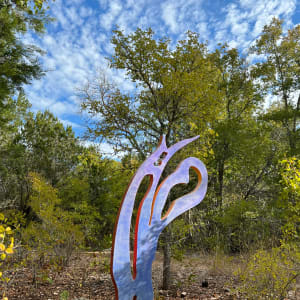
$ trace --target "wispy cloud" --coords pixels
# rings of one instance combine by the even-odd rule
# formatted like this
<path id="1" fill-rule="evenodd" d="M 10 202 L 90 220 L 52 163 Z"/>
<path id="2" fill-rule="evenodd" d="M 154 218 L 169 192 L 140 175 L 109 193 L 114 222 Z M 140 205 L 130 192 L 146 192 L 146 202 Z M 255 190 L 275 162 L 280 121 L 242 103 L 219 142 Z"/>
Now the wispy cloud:
<path id="1" fill-rule="evenodd" d="M 170 29 L 172 33 L 177 33 L 178 29 L 177 16 L 177 10 L 175 6 L 174 7 L 173 2 L 169 3 L 164 3 L 162 6 L 162 18 L 164 22 Z"/>
<path id="2" fill-rule="evenodd" d="M 48 53 L 41 58 L 44 68 L 49 71 L 42 80 L 34 81 L 32 85 L 26 87 L 27 95 L 33 106 L 33 110 L 51 109 L 65 124 L 79 125 L 77 117 L 75 122 L 74 117 L 80 110 L 75 96 L 75 87 L 82 86 L 88 78 L 92 78 L 99 68 L 106 69 L 107 65 L 106 57 L 113 53 L 113 48 L 110 42 L 111 30 L 117 25 L 127 33 L 134 31 L 138 27 L 147 28 L 151 26 L 158 36 L 169 36 L 175 41 L 182 38 L 188 29 L 199 33 L 203 41 L 207 40 L 211 50 L 220 42 L 228 42 L 230 46 L 245 49 L 252 43 L 261 31 L 264 25 L 270 21 L 273 16 L 284 18 L 286 27 L 291 26 L 291 19 L 296 9 L 296 0 L 240 0 L 209 2 L 201 0 L 163 0 L 109 0 L 56 0 L 51 7 L 51 13 L 57 20 L 48 26 L 46 35 L 39 37 L 27 35 L 24 40 L 37 44 Z M 125 72 L 108 70 L 107 73 L 123 90 L 130 91 L 134 89 L 134 85 L 125 79 Z"/>
<path id="3" fill-rule="evenodd" d="M 215 26 L 216 36 L 218 38 L 224 39 L 233 47 L 238 47 L 241 49 L 247 48 L 259 35 L 266 24 L 270 23 L 273 17 L 279 17 L 285 19 L 285 26 L 291 26 L 291 18 L 296 8 L 296 0 L 287 0 L 283 1 L 279 0 L 241 0 L 237 2 L 230 3 L 222 9 L 225 13 L 224 20 L 219 20 Z M 217 42 L 222 42 L 222 40 L 218 40 Z"/>

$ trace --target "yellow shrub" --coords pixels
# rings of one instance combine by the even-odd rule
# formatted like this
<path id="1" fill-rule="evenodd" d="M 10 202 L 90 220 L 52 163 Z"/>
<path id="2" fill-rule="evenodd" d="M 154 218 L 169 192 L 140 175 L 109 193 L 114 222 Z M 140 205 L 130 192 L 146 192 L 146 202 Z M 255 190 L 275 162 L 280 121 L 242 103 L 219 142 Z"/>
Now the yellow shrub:
<path id="1" fill-rule="evenodd" d="M 287 250 L 280 248 L 274 248 L 270 251 L 262 250 L 256 251 L 254 255 L 252 255 L 244 270 L 240 269 L 237 273 L 242 284 L 239 286 L 238 290 L 248 298 L 246 299 L 283 299 L 291 286 L 294 283 L 297 276 L 297 271 L 294 267 L 294 263 L 290 256 L 293 253 L 288 253 Z"/>
<path id="2" fill-rule="evenodd" d="M 13 251 L 14 245 L 14 237 L 12 236 L 13 232 L 11 228 L 10 227 L 6 225 L 7 220 L 4 216 L 4 215 L 0 213 L 0 276 L 0 280 L 4 282 L 4 283 L 8 283 L 9 279 L 9 278 L 5 276 L 2 268 L 1 267 L 2 266 L 4 261 L 6 260 L 7 256 L 13 254 L 14 250 Z M 3 294 L 3 299 L 7 299 L 7 297 L 5 297 L 5 290 Z"/>

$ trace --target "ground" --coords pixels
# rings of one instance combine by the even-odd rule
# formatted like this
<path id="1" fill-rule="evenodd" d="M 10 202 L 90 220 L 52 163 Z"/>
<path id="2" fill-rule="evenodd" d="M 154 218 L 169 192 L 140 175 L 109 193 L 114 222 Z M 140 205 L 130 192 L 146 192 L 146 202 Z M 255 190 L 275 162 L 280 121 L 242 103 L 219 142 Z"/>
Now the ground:
<path id="1" fill-rule="evenodd" d="M 40 278 L 36 284 L 32 284 L 33 274 L 31 268 L 20 267 L 18 271 L 10 274 L 11 280 L 8 290 L 6 294 L 9 300 L 17 299 L 28 300 L 83 300 L 114 299 L 114 290 L 109 271 L 109 252 L 81 252 L 72 256 L 69 266 L 56 270 L 56 271 L 49 269 L 49 265 L 44 265 L 44 278 Z M 158 252 L 153 267 L 153 283 L 155 295 L 155 299 L 163 300 L 182 299 L 223 299 L 227 300 L 232 299 L 243 299 L 243 297 L 237 294 L 234 290 L 235 283 L 232 276 L 233 269 L 238 263 L 238 258 L 219 256 L 212 256 L 195 254 L 186 256 L 182 261 L 172 261 L 172 280 L 173 284 L 169 290 L 161 290 L 162 276 L 162 256 Z M 297 299 L 297 296 L 294 292 L 288 299 Z M 208 287 L 202 287 L 202 281 L 207 281 Z"/>

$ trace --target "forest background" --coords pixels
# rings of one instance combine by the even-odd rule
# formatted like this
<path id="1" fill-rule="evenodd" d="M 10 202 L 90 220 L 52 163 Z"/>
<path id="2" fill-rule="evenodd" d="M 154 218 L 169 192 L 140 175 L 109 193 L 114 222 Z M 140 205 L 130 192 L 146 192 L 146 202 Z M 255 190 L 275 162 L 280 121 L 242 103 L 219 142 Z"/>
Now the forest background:
<path id="1" fill-rule="evenodd" d="M 5 288 L 9 290 L 9 276 L 12 269 L 24 264 L 32 267 L 34 283 L 45 275 L 42 267 L 49 259 L 52 266 L 68 265 L 72 252 L 77 249 L 101 250 L 111 248 L 113 227 L 123 195 L 134 173 L 142 162 L 155 148 L 161 136 L 165 135 L 168 146 L 188 137 L 200 135 L 199 139 L 172 159 L 163 177 L 171 173 L 182 159 L 188 156 L 197 157 L 205 163 L 209 174 L 208 191 L 203 203 L 176 220 L 162 236 L 158 249 L 164 253 L 164 289 L 170 286 L 170 257 L 181 259 L 186 252 L 221 252 L 225 254 L 252 253 L 247 269 L 240 275 L 240 280 L 247 283 L 241 291 L 253 296 L 271 293 L 269 287 L 256 284 L 263 281 L 260 276 L 274 277 L 273 293 L 281 299 L 299 276 L 300 172 L 300 25 L 284 33 L 282 28 L 283 20 L 275 18 L 266 26 L 248 53 L 257 55 L 257 59 L 251 63 L 236 49 L 220 43 L 215 50 L 209 50 L 206 43 L 199 42 L 199 34 L 190 31 L 172 48 L 172 41 L 168 37 L 157 40 L 152 30 L 137 29 L 129 35 L 117 29 L 113 32 L 112 43 L 115 52 L 108 60 L 110 68 L 125 71 L 128 79 L 137 85 L 135 93 L 126 93 L 101 70 L 74 92 L 81 104 L 82 115 L 86 122 L 86 138 L 110 144 L 119 158 L 106 157 L 94 146 L 87 147 L 75 135 L 71 126 L 65 126 L 49 111 L 30 112 L 30 100 L 25 95 L 23 86 L 45 75 L 39 60 L 41 50 L 34 45 L 25 44 L 20 37 L 29 30 L 42 34 L 46 23 L 51 22 L 46 1 L 0 0 L 0 207 L 1 211 L 0 242 L 1 259 L 0 272 Z M 170 192 L 168 203 L 193 189 L 196 184 L 196 175 L 190 170 L 190 184 L 177 186 Z M 139 188 L 132 223 L 134 224 L 138 205 L 149 183 L 146 177 Z M 265 98 L 274 96 L 272 104 L 266 108 Z M 253 276 L 255 284 L 248 284 Z"/>

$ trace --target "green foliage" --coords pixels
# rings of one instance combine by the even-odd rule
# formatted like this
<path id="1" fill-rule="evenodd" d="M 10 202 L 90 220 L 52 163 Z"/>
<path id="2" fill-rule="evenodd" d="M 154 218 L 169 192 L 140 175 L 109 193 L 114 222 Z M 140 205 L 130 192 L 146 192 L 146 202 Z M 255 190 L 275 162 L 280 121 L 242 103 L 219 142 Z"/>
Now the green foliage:
<path id="1" fill-rule="evenodd" d="M 78 162 L 77 158 L 82 149 L 77 138 L 75 138 L 71 127 L 64 128 L 63 124 L 49 111 L 39 112 L 35 115 L 27 111 L 28 106 L 25 98 L 19 100 L 12 117 L 9 122 L 11 129 L 5 130 L 7 138 L 6 143 L 0 144 L 0 151 L 2 158 L 0 161 L 0 179 L 1 177 L 0 192 L 1 198 L 3 199 L 0 205 L 3 209 L 12 208 L 17 208 L 28 214 L 28 204 L 30 193 L 30 184 L 27 177 L 29 172 L 37 172 L 41 174 L 55 186 L 62 180 L 70 174 Z"/>
<path id="2" fill-rule="evenodd" d="M 50 281 L 48 269 L 68 263 L 72 251 L 80 245 L 90 249 L 110 248 L 114 223 L 125 188 L 140 163 L 152 150 L 161 135 L 165 133 L 168 145 L 189 136 L 200 135 L 200 139 L 191 147 L 183 150 L 167 166 L 164 176 L 168 175 L 183 157 L 194 156 L 204 161 L 209 173 L 208 194 L 200 206 L 174 222 L 160 242 L 162 246 L 170 246 L 173 257 L 181 259 L 187 248 L 229 253 L 255 251 L 245 269 L 240 273 L 242 284 L 241 290 L 250 297 L 282 297 L 299 273 L 299 210 L 299 141 L 299 25 L 283 34 L 282 21 L 275 19 L 266 26 L 251 51 L 263 57 L 255 64 L 250 66 L 237 50 L 221 44 L 214 52 L 209 51 L 206 44 L 200 43 L 198 34 L 188 32 L 185 38 L 174 45 L 169 38 L 157 40 L 153 31 L 139 29 L 128 35 L 119 30 L 114 31 L 112 42 L 116 50 L 109 60 L 111 68 L 125 71 L 128 78 L 137 88 L 135 93 L 126 94 L 103 74 L 83 87 L 81 95 L 82 109 L 91 116 L 88 135 L 110 143 L 123 158 L 119 161 L 105 158 L 95 149 L 81 147 L 70 126 L 66 128 L 50 111 L 34 113 L 28 112 L 30 105 L 22 91 L 22 86 L 43 75 L 37 56 L 42 52 L 32 45 L 24 45 L 20 37 L 29 30 L 42 34 L 46 20 L 47 1 L 0 0 L 0 152 L 0 208 L 6 208 L 7 224 L 10 228 L 22 227 L 13 234 L 18 241 L 18 233 L 30 251 L 27 262 L 33 269 L 36 281 L 40 278 Z M 196 180 L 191 173 L 191 183 L 174 189 L 168 199 L 169 203 L 182 193 L 189 192 Z M 264 96 L 271 94 L 280 99 L 265 111 L 263 105 Z M 136 199 L 142 198 L 148 183 L 145 179 Z M 286 154 L 295 156 L 278 163 Z M 4 240 L 5 250 L 10 241 Z M 107 261 L 103 271 L 108 269 Z M 271 288 L 266 285 L 269 279 Z M 68 297 L 66 293 L 60 297 Z"/>
<path id="3" fill-rule="evenodd" d="M 284 210 L 284 215 L 283 217 L 285 221 L 284 225 L 282 227 L 282 231 L 281 248 L 288 252 L 288 259 L 293 262 L 293 273 L 296 277 L 300 276 L 300 160 L 294 157 L 281 161 L 282 166 L 281 170 L 281 174 L 282 178 L 281 183 L 283 186 L 283 190 L 281 194 L 280 193 L 281 206 Z"/>
<path id="4" fill-rule="evenodd" d="M 90 82 L 82 88 L 80 97 L 82 110 L 87 112 L 91 116 L 101 116 L 97 122 L 92 121 L 89 125 L 89 134 L 94 137 L 104 138 L 115 147 L 116 151 L 128 153 L 137 152 L 143 160 L 146 155 L 158 141 L 162 134 L 166 134 L 167 144 L 172 143 L 177 140 L 190 135 L 190 122 L 196 120 L 199 130 L 205 127 L 206 123 L 215 118 L 218 113 L 218 93 L 216 88 L 218 79 L 218 71 L 208 58 L 206 45 L 199 43 L 197 34 L 188 32 L 185 39 L 178 42 L 173 52 L 170 48 L 170 40 L 164 39 L 156 41 L 153 31 L 137 29 L 134 33 L 127 36 L 121 31 L 114 31 L 112 42 L 115 47 L 115 53 L 110 59 L 111 67 L 125 70 L 130 80 L 140 87 L 134 95 L 128 95 L 123 93 L 102 74 L 93 82 Z"/>
<path id="5" fill-rule="evenodd" d="M 107 159 L 103 159 L 99 153 L 94 148 L 84 150 L 79 157 L 79 163 L 73 173 L 62 182 L 59 186 L 59 196 L 62 200 L 61 207 L 66 210 L 72 211 L 75 222 L 80 225 L 81 229 L 84 234 L 86 247 L 94 249 L 105 249 L 111 247 L 112 233 L 114 224 L 120 202 L 124 192 L 124 188 L 129 182 L 132 172 L 127 170 L 121 163 Z"/>
<path id="6" fill-rule="evenodd" d="M 69 262 L 72 252 L 81 245 L 83 237 L 78 225 L 74 224 L 72 215 L 58 207 L 61 201 L 57 196 L 57 191 L 50 185 L 46 183 L 42 177 L 35 173 L 31 173 L 30 178 L 32 185 L 32 192 L 29 204 L 36 216 L 36 220 L 32 220 L 28 226 L 24 230 L 22 234 L 23 242 L 29 249 L 29 253 L 27 257 L 27 261 L 33 269 L 34 275 L 33 281 L 35 284 L 38 276 L 45 278 L 47 274 L 47 264 L 50 263 L 50 267 L 58 267 L 66 266 Z"/>
<path id="7" fill-rule="evenodd" d="M 46 14 L 48 0 L 1 0 L 0 3 L 0 133 L 0 153 L 1 157 L 0 164 L 0 196 L 1 200 L 0 207 L 4 209 L 9 208 L 22 207 L 27 199 L 27 194 L 28 186 L 25 179 L 28 172 L 28 164 L 26 166 L 25 147 L 19 143 L 18 137 L 28 110 L 30 105 L 23 92 L 23 85 L 28 84 L 34 79 L 38 79 L 44 74 L 39 61 L 39 57 L 42 53 L 41 49 L 33 45 L 24 43 L 23 35 L 30 31 L 36 34 L 41 34 L 44 30 L 44 26 L 50 19 Z"/>
<path id="8" fill-rule="evenodd" d="M 249 66 L 247 58 L 242 56 L 237 49 L 231 49 L 226 45 L 220 45 L 214 52 L 210 52 L 205 45 L 199 42 L 199 36 L 188 31 L 186 38 L 172 45 L 171 40 L 167 38 L 157 40 L 152 29 L 145 30 L 137 29 L 134 33 L 126 34 L 119 30 L 114 31 L 112 42 L 115 48 L 114 54 L 109 58 L 111 68 L 124 70 L 129 80 L 137 86 L 136 93 L 126 94 L 113 83 L 108 81 L 103 72 L 94 82 L 88 82 L 82 89 L 80 97 L 82 110 L 91 116 L 88 126 L 88 135 L 94 138 L 104 139 L 113 146 L 116 153 L 125 153 L 124 164 L 128 158 L 135 158 L 138 164 L 146 157 L 161 135 L 166 134 L 167 146 L 188 136 L 200 135 L 200 139 L 191 148 L 183 150 L 166 168 L 164 176 L 167 176 L 183 157 L 188 155 L 198 157 L 204 161 L 208 169 L 209 177 L 208 193 L 198 210 L 194 210 L 192 214 L 179 220 L 180 227 L 176 225 L 165 233 L 162 243 L 165 249 L 172 240 L 171 235 L 174 230 L 175 239 L 185 241 L 177 247 L 175 242 L 173 252 L 178 257 L 182 256 L 184 246 L 211 251 L 220 250 L 227 253 L 248 251 L 279 246 L 283 225 L 288 223 L 284 216 L 290 210 L 277 199 L 281 191 L 280 174 L 278 163 L 287 152 L 297 154 L 298 147 L 300 98 L 297 94 L 299 90 L 299 25 L 292 29 L 286 35 L 282 34 L 281 21 L 275 19 L 266 26 L 251 52 L 265 55 L 256 63 Z M 271 93 L 282 100 L 279 106 L 272 106 L 266 115 L 263 103 L 265 97 Z M 182 191 L 186 192 L 193 182 L 192 176 L 191 184 L 181 189 L 174 190 L 168 199 L 167 203 L 177 198 Z M 292 95 L 296 95 L 296 101 L 292 100 Z M 288 202 L 293 203 L 294 195 Z M 165 255 L 171 252 L 166 248 Z M 295 232 L 294 228 L 285 230 Z M 141 194 L 144 187 L 140 187 Z"/>
<path id="9" fill-rule="evenodd" d="M 282 235 L 280 247 L 274 248 L 271 250 L 257 250 L 248 262 L 245 269 L 238 272 L 239 277 L 242 283 L 239 289 L 242 292 L 250 299 L 283 299 L 286 295 L 288 291 L 293 285 L 300 274 L 300 253 L 299 232 L 300 216 L 299 212 L 300 196 L 300 161 L 295 158 L 286 159 L 281 162 L 282 190 L 279 196 L 279 200 L 283 209 L 283 218 L 286 222 L 282 227 Z"/>
<path id="10" fill-rule="evenodd" d="M 222 213 L 218 214 L 215 219 L 218 223 L 219 233 L 219 239 L 223 239 L 219 243 L 228 251 L 233 253 L 240 252 L 249 251 L 253 245 L 258 245 L 263 238 L 266 243 L 265 237 L 268 236 L 266 233 L 268 227 L 267 222 L 260 219 L 261 213 L 257 207 L 257 203 L 243 200 L 238 200 L 225 207 Z"/>
<path id="11" fill-rule="evenodd" d="M 18 132 L 18 129 L 22 126 L 24 118 L 26 115 L 27 111 L 31 106 L 29 102 L 21 91 L 18 96 L 16 100 L 14 100 L 10 97 L 5 100 L 0 102 L 0 127 L 1 131 L 0 142 L 0 146 L 1 148 L 8 145 Z"/>
<path id="12" fill-rule="evenodd" d="M 1 133 L 0 138 L 0 153 L 1 157 L 0 164 L 0 196 L 1 200 L 0 207 L 4 209 L 15 207 L 17 203 L 20 204 L 20 192 L 23 192 L 24 183 L 21 179 L 24 174 L 25 150 L 23 146 L 19 144 L 17 140 L 20 133 L 20 128 L 22 127 L 30 105 L 24 94 L 20 93 L 16 101 L 10 98 L 3 102 L 0 101 L 0 129 Z"/>
<path id="13" fill-rule="evenodd" d="M 47 111 L 43 112 L 39 112 L 35 115 L 31 114 L 28 115 L 21 131 L 20 138 L 20 143 L 26 145 L 27 153 L 27 158 L 30 163 L 30 171 L 37 172 L 41 174 L 55 186 L 60 179 L 67 175 L 69 170 L 73 169 L 77 162 L 77 157 L 81 151 L 78 140 L 74 135 L 72 128 L 68 125 L 65 129 L 63 125 L 51 112 Z"/>
<path id="14" fill-rule="evenodd" d="M 43 74 L 38 58 L 38 57 L 42 52 L 40 49 L 33 45 L 24 44 L 21 39 L 21 35 L 25 34 L 28 30 L 32 30 L 37 33 L 42 33 L 44 29 L 44 25 L 49 19 L 45 14 L 45 10 L 42 5 L 48 1 L 40 0 L 30 1 L 8 0 L 1 0 L 0 5 L 0 37 L 0 55 L 1 59 L 0 64 L 0 104 L 9 96 L 12 96 L 16 90 L 21 90 L 23 84 L 29 84 L 33 78 L 40 78 Z M 32 9 L 32 4 L 34 5 L 34 9 Z"/>
<path id="15" fill-rule="evenodd" d="M 221 109 L 219 117 L 214 119 L 209 128 L 216 134 L 210 136 L 210 144 L 211 151 L 214 155 L 209 154 L 206 163 L 213 179 L 213 184 L 210 190 L 210 196 L 215 205 L 221 208 L 225 203 L 231 203 L 232 198 L 245 199 L 257 193 L 257 188 L 263 180 L 264 176 L 271 164 L 271 160 L 274 156 L 274 144 L 270 139 L 271 126 L 267 126 L 255 118 L 254 113 L 260 109 L 263 99 L 260 87 L 256 84 L 250 71 L 251 67 L 246 63 L 246 59 L 241 57 L 236 49 L 230 49 L 225 45 L 218 48 L 215 52 L 210 55 L 210 58 L 220 72 L 220 79 L 217 86 L 220 96 Z M 197 130 L 192 130 L 197 134 Z"/>
<path id="16" fill-rule="evenodd" d="M 289 149 L 289 153 L 292 155 L 299 153 L 299 138 L 300 134 L 299 127 L 300 105 L 300 96 L 299 91 L 300 87 L 299 78 L 300 34 L 300 24 L 291 29 L 284 36 L 282 28 L 283 21 L 273 17 L 272 22 L 264 27 L 262 34 L 256 42 L 256 45 L 252 47 L 251 51 L 259 55 L 265 55 L 263 61 L 256 64 L 252 71 L 255 76 L 261 79 L 264 84 L 265 89 L 280 99 L 278 105 L 267 114 L 266 118 L 272 119 L 282 125 L 286 133 L 286 139 Z M 294 94 L 296 99 L 294 99 Z"/>
<path id="17" fill-rule="evenodd" d="M 60 296 L 60 300 L 68 300 L 69 298 L 69 292 L 66 290 L 65 290 L 61 292 L 59 298 Z"/>
<path id="18" fill-rule="evenodd" d="M 280 228 L 280 222 L 272 217 L 270 206 L 260 207 L 258 201 L 248 201 L 241 199 L 236 199 L 224 206 L 222 210 L 218 208 L 203 210 L 194 214 L 191 222 L 194 224 L 191 229 L 192 235 L 187 244 L 193 249 L 201 249 L 208 252 L 221 251 L 226 254 L 239 253 L 243 253 L 255 250 L 261 247 L 271 247 L 279 244 Z"/>
<path id="19" fill-rule="evenodd" d="M 172 257 L 180 261 L 183 259 L 185 252 L 185 247 L 184 247 L 187 240 L 192 229 L 192 226 L 185 221 L 184 219 L 180 218 L 178 218 L 172 222 L 171 231 L 171 249 Z"/>

